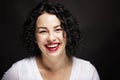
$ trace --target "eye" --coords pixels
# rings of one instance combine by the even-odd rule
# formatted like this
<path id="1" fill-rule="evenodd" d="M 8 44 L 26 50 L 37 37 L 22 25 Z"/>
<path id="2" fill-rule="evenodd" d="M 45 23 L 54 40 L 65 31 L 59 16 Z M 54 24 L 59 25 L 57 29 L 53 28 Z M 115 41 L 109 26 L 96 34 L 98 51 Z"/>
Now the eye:
<path id="1" fill-rule="evenodd" d="M 41 34 L 46 34 L 48 32 L 45 30 L 43 30 L 38 32 Z"/>
<path id="2" fill-rule="evenodd" d="M 61 28 L 59 28 L 54 30 L 57 32 L 60 32 L 64 30 Z"/>

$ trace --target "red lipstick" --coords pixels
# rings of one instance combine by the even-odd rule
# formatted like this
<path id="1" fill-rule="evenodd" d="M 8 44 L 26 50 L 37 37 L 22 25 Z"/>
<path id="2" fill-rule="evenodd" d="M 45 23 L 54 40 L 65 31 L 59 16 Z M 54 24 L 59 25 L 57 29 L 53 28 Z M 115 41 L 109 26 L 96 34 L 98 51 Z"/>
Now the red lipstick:
<path id="1" fill-rule="evenodd" d="M 47 50 L 51 52 L 53 52 L 57 51 L 59 47 L 59 43 L 50 43 L 46 45 Z"/>

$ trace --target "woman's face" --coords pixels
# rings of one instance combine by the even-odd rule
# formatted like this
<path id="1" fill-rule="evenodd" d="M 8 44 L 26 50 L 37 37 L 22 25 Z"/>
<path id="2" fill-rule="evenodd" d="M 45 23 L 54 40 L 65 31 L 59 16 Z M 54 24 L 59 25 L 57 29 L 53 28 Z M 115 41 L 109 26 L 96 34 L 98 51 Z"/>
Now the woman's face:
<path id="1" fill-rule="evenodd" d="M 36 42 L 42 53 L 42 56 L 49 56 L 47 57 L 54 56 L 58 56 L 62 54 L 65 54 L 66 55 L 65 47 L 66 45 L 66 34 L 62 28 L 61 29 L 61 24 L 60 20 L 56 17 L 56 15 L 45 13 L 44 13 L 38 17 L 36 24 L 36 32 L 35 34 L 36 38 Z"/>

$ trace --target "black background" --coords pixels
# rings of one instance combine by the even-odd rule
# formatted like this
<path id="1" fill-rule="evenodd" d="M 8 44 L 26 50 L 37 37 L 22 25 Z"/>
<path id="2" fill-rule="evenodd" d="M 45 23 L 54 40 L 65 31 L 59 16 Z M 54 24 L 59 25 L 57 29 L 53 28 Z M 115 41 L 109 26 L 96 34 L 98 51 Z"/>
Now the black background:
<path id="1" fill-rule="evenodd" d="M 63 4 L 77 19 L 80 25 L 80 29 L 82 33 L 81 46 L 80 44 L 79 53 L 81 53 L 76 55 L 79 56 L 79 57 L 90 61 L 97 69 L 99 73 L 101 80 L 119 80 L 119 70 L 118 72 L 119 66 L 118 68 L 119 62 L 119 56 L 118 56 L 120 52 L 120 13 L 118 8 L 120 3 L 116 0 L 55 0 L 58 2 Z M 0 0 L 0 77 L 2 77 L 2 76 L 7 69 L 15 62 L 27 56 L 26 50 L 23 48 L 20 42 L 19 37 L 22 31 L 22 27 L 25 21 L 27 16 L 29 13 L 41 0 Z"/>

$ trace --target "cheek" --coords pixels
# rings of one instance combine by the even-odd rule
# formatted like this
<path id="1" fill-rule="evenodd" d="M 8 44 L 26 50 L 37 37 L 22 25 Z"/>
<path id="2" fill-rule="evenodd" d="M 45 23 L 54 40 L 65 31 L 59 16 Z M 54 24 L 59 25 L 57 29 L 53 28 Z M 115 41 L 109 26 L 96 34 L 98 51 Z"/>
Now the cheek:
<path id="1" fill-rule="evenodd" d="M 40 44 L 45 42 L 45 37 L 40 35 L 36 35 L 36 41 L 39 45 Z"/>
<path id="2" fill-rule="evenodd" d="M 64 31 L 63 33 L 59 35 L 59 39 L 64 42 L 66 42 L 66 33 Z"/>

